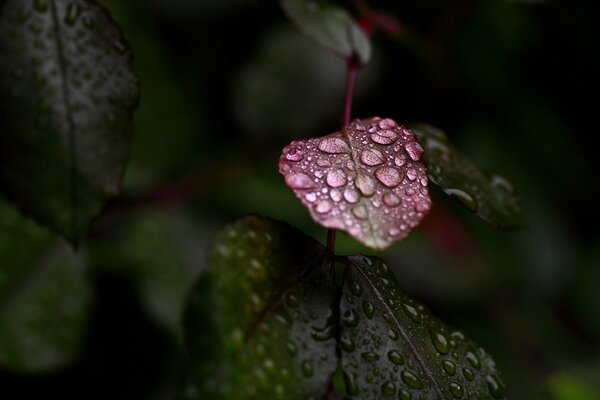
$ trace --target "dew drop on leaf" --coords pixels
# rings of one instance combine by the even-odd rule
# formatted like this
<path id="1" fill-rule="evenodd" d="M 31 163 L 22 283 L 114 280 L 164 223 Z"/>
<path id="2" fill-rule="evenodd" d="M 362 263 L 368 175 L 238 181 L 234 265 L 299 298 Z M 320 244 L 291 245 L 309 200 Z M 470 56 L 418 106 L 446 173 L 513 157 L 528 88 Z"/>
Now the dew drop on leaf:
<path id="1" fill-rule="evenodd" d="M 386 206 L 391 207 L 395 207 L 399 205 L 400 205 L 401 201 L 400 197 L 399 197 L 395 194 L 391 192 L 386 192 L 382 197 L 383 202 Z"/>
<path id="2" fill-rule="evenodd" d="M 405 144 L 405 148 L 410 157 L 413 161 L 419 161 L 423 155 L 424 151 L 423 147 L 417 142 L 413 141 L 412 141 Z"/>
<path id="3" fill-rule="evenodd" d="M 343 186 L 346 184 L 346 174 L 340 169 L 333 169 L 328 172 L 326 180 L 327 184 L 331 187 L 335 188 Z"/>
<path id="4" fill-rule="evenodd" d="M 362 163 L 368 166 L 374 166 L 382 164 L 385 162 L 385 158 L 383 154 L 379 150 L 373 149 L 367 149 L 362 152 L 360 159 Z"/>
<path id="5" fill-rule="evenodd" d="M 401 377 L 404 382 L 405 383 L 412 388 L 416 389 L 420 389 L 423 388 L 423 383 L 418 376 L 409 371 L 405 370 L 403 370 L 401 374 Z"/>
<path id="6" fill-rule="evenodd" d="M 324 152 L 330 154 L 338 154 L 349 153 L 350 149 L 346 141 L 340 138 L 334 138 L 327 138 L 321 141 L 319 145 L 319 149 Z"/>
<path id="7" fill-rule="evenodd" d="M 392 188 L 398 186 L 401 182 L 403 178 L 402 173 L 398 169 L 391 167 L 380 167 L 375 171 L 375 175 L 378 180 L 387 187 Z"/>
<path id="8" fill-rule="evenodd" d="M 309 189 L 314 187 L 314 182 L 309 176 L 304 173 L 293 173 L 285 177 L 286 184 L 290 187 L 296 189 Z"/>

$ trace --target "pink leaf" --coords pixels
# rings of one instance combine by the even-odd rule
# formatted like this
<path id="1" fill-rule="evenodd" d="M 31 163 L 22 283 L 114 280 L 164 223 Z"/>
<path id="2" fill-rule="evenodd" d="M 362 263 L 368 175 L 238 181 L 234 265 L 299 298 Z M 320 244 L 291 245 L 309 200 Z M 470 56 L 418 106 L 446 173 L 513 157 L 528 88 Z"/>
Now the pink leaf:
<path id="1" fill-rule="evenodd" d="M 279 162 L 279 170 L 288 186 L 308 209 L 313 219 L 322 226 L 345 231 L 365 245 L 374 248 L 385 248 L 395 241 L 403 239 L 418 224 L 432 207 L 427 187 L 428 182 L 426 166 L 422 160 L 423 149 L 410 129 L 398 124 L 393 119 L 374 117 L 369 119 L 355 120 L 342 132 L 334 133 L 323 137 L 293 142 L 284 149 Z"/>

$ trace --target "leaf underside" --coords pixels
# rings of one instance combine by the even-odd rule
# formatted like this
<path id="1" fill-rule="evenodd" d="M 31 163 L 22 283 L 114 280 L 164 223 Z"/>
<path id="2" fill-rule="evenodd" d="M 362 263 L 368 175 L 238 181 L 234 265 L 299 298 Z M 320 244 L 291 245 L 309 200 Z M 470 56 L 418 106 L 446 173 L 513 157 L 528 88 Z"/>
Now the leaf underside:
<path id="1" fill-rule="evenodd" d="M 27 214 L 74 242 L 78 241 L 90 221 L 100 212 L 108 198 L 118 192 L 129 152 L 132 115 L 138 100 L 138 82 L 130 67 L 132 55 L 119 28 L 101 6 L 91 0 L 7 0 L 2 7 L 0 17 L 0 120 L 3 125 L 0 130 L 0 187 L 9 199 Z"/>
<path id="2" fill-rule="evenodd" d="M 374 248 L 385 248 L 395 241 L 405 238 L 412 229 L 417 226 L 430 209 L 432 203 L 429 197 L 426 166 L 422 160 L 423 150 L 412 131 L 387 118 L 374 117 L 367 119 L 353 121 L 344 131 L 317 138 L 293 142 L 284 149 L 279 162 L 279 171 L 285 178 L 286 183 L 309 211 L 313 219 L 322 226 L 345 231 L 365 245 Z"/>
<path id="3" fill-rule="evenodd" d="M 520 228 L 526 224 L 511 183 L 502 176 L 494 174 L 488 176 L 483 173 L 453 145 L 448 140 L 446 134 L 434 127 L 424 124 L 419 124 L 411 127 L 419 138 L 421 143 L 425 149 L 425 160 L 428 166 L 428 171 L 430 180 L 476 215 L 493 226 L 505 230 L 512 230 Z"/>
<path id="4" fill-rule="evenodd" d="M 356 58 L 360 65 L 365 65 L 369 62 L 371 55 L 371 46 L 370 41 L 348 12 L 341 8 L 326 1 L 316 0 L 281 0 L 280 4 L 287 15 L 304 34 L 321 46 L 331 51 L 340 57 L 348 60 Z"/>
<path id="5" fill-rule="evenodd" d="M 208 269 L 198 282 L 190 298 L 186 315 L 187 340 L 191 358 L 188 380 L 183 392 L 183 399 L 321 399 L 330 379 L 338 364 L 335 351 L 336 317 L 333 312 L 335 297 L 335 286 L 331 279 L 331 259 L 320 244 L 289 226 L 266 219 L 249 217 L 225 229 L 217 239 Z"/>
<path id="6" fill-rule="evenodd" d="M 343 292 L 340 307 L 341 323 L 340 346 L 342 350 L 342 364 L 347 390 L 352 399 L 365 400 L 389 398 L 398 399 L 504 399 L 504 385 L 500 379 L 493 360 L 483 349 L 468 339 L 460 332 L 450 328 L 431 314 L 420 304 L 403 293 L 389 268 L 379 258 L 362 256 L 351 256 L 345 273 Z"/>

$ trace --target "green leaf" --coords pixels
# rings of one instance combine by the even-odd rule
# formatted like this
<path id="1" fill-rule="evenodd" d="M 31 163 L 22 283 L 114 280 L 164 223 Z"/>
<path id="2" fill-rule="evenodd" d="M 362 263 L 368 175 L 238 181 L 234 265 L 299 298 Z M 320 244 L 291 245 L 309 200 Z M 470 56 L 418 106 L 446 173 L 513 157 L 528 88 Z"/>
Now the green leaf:
<path id="1" fill-rule="evenodd" d="M 188 382 L 182 394 L 185 399 L 321 399 L 337 366 L 335 348 L 337 317 L 334 311 L 335 287 L 331 272 L 332 260 L 322 246 L 299 231 L 281 223 L 258 217 L 249 217 L 227 228 L 218 236 L 208 269 L 198 282 L 190 298 L 186 316 L 190 363 Z"/>
<path id="2" fill-rule="evenodd" d="M 64 242 L 54 239 L 49 232 L 23 217 L 12 207 L 0 200 L 0 363 L 3 367 L 22 372 L 41 372 L 62 367 L 73 361 L 78 354 L 81 344 L 91 302 L 85 267 L 85 256 L 76 254 Z"/>
<path id="3" fill-rule="evenodd" d="M 349 265 L 345 272 L 343 292 L 340 305 L 341 325 L 340 346 L 342 350 L 342 363 L 347 389 L 352 399 L 362 400 L 388 398 L 401 399 L 451 399 L 455 398 L 504 399 L 504 387 L 492 358 L 480 347 L 468 339 L 460 332 L 450 328 L 431 314 L 420 304 L 403 293 L 390 270 L 380 259 L 361 255 L 348 257 Z"/>
<path id="4" fill-rule="evenodd" d="M 354 58 L 362 65 L 366 65 L 369 61 L 371 56 L 371 45 L 369 40 L 362 30 L 345 10 L 326 1 L 316 0 L 281 0 L 280 4 L 288 16 L 306 36 L 310 38 L 320 45 L 347 60 Z"/>
<path id="5" fill-rule="evenodd" d="M 447 136 L 441 131 L 431 126 L 423 124 L 419 124 L 411 127 L 418 137 L 425 150 L 425 159 L 428 165 L 428 171 L 430 180 L 472 212 L 493 226 L 505 230 L 513 230 L 523 227 L 525 223 L 518 201 L 511 183 L 502 176 L 494 174 L 488 176 L 483 173 L 453 145 L 448 140 Z"/>
<path id="6" fill-rule="evenodd" d="M 132 115 L 138 100 L 138 82 L 130 67 L 132 55 L 118 27 L 103 8 L 93 1 L 65 0 L 37 0 L 33 1 L 7 0 L 0 11 L 0 120 L 3 124 L 0 131 L 0 186 L 9 198 L 27 214 L 74 242 L 78 241 L 90 222 L 103 208 L 107 199 L 117 193 L 130 151 L 130 138 Z"/>

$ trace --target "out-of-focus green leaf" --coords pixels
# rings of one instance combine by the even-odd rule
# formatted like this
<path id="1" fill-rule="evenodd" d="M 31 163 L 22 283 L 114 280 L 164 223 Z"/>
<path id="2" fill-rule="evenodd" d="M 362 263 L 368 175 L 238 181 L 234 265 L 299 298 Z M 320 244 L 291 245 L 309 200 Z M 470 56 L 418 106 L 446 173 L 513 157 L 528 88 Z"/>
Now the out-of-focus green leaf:
<path id="1" fill-rule="evenodd" d="M 557 374 L 549 378 L 547 383 L 553 400 L 597 400 L 600 396 L 600 392 L 599 392 L 585 382 L 582 381 L 576 377 L 564 374 Z"/>
<path id="2" fill-rule="evenodd" d="M 41 0 L 31 1 L 9 0 L 2 7 L 0 21 L 0 104 L 2 127 L 0 131 L 0 185 L 11 200 L 27 213 L 73 242 L 77 242 L 92 219 L 100 212 L 108 198 L 118 192 L 130 150 L 130 139 L 132 115 L 137 103 L 138 82 L 130 67 L 132 54 L 119 28 L 102 7 L 94 2 L 75 0 Z"/>
<path id="3" fill-rule="evenodd" d="M 90 294 L 86 277 L 85 256 L 81 254 L 76 254 L 64 242 L 54 239 L 49 232 L 21 216 L 15 209 L 4 202 L 0 202 L 0 363 L 3 367 L 22 372 L 40 372 L 65 366 L 77 356 L 80 346 L 90 304 Z"/>
<path id="4" fill-rule="evenodd" d="M 334 311 L 335 287 L 331 274 L 332 261 L 319 243 L 285 224 L 258 217 L 249 217 L 225 229 L 217 238 L 208 269 L 200 279 L 190 297 L 186 317 L 186 334 L 190 354 L 189 377 L 182 396 L 187 399 L 321 399 L 338 364 L 335 351 L 336 315 Z"/>
<path id="5" fill-rule="evenodd" d="M 483 173 L 450 143 L 445 133 L 431 126 L 423 124 L 411 126 L 425 149 L 425 159 L 427 163 L 430 180 L 437 185 L 447 194 L 455 199 L 472 212 L 493 226 L 505 230 L 511 230 L 523 227 L 525 222 L 513 188 L 509 181 L 503 177 L 495 174 L 488 176 Z"/>
<path id="6" fill-rule="evenodd" d="M 351 256 L 345 273 L 342 299 L 340 305 L 341 325 L 340 346 L 342 350 L 342 366 L 345 376 L 347 390 L 352 399 L 368 400 L 385 398 L 414 399 L 445 399 L 462 398 L 505 399 L 504 386 L 491 356 L 461 333 L 449 327 L 432 315 L 420 304 L 402 292 L 389 268 L 378 258 L 362 256 Z"/>
<path id="7" fill-rule="evenodd" d="M 348 60 L 355 57 L 361 65 L 365 65 L 369 62 L 371 55 L 371 45 L 369 40 L 347 11 L 323 0 L 281 0 L 280 4 L 288 16 L 306 36 L 310 38 L 323 47 L 333 52 L 340 57 Z"/>

